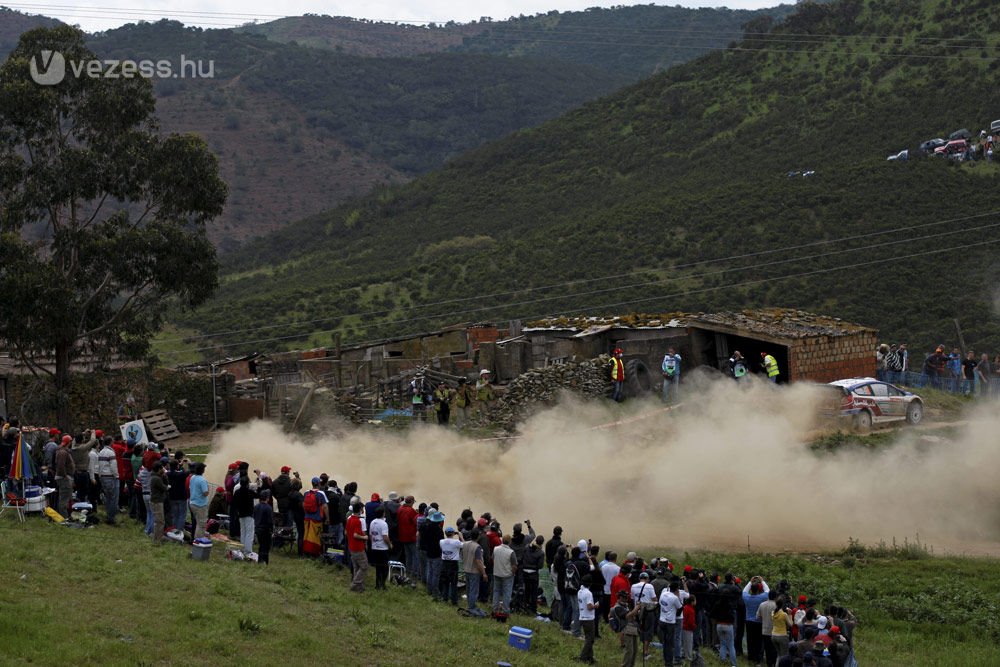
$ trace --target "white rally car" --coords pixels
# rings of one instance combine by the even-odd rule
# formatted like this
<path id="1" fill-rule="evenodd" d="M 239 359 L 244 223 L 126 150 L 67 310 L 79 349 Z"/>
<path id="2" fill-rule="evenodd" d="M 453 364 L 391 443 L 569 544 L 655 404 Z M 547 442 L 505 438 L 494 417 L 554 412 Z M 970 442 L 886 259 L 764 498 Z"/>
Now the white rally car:
<path id="1" fill-rule="evenodd" d="M 838 380 L 827 384 L 837 388 L 842 393 L 840 415 L 852 420 L 855 427 L 859 430 L 865 431 L 875 424 L 897 421 L 903 421 L 915 425 L 921 422 L 923 415 L 923 400 L 917 395 L 899 388 L 894 385 L 869 377 Z"/>

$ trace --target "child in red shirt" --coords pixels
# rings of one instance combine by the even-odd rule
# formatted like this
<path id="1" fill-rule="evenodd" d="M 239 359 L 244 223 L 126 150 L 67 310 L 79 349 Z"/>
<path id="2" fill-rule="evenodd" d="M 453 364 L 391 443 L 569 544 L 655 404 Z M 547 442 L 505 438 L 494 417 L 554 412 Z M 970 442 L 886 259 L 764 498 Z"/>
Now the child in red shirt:
<path id="1" fill-rule="evenodd" d="M 682 610 L 682 643 L 683 659 L 686 661 L 692 661 L 694 653 L 694 636 L 697 629 L 696 605 L 697 601 L 695 595 L 689 595 L 685 600 Z"/>

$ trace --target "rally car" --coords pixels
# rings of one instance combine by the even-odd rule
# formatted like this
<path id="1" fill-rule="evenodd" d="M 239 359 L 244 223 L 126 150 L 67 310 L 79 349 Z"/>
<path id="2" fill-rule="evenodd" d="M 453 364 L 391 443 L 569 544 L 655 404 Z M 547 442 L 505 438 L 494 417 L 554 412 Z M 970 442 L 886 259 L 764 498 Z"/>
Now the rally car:
<path id="1" fill-rule="evenodd" d="M 902 421 L 915 425 L 921 422 L 923 415 L 923 400 L 917 395 L 899 388 L 889 383 L 868 377 L 838 380 L 827 384 L 841 392 L 840 416 L 851 419 L 857 430 L 866 431 L 874 424 Z"/>

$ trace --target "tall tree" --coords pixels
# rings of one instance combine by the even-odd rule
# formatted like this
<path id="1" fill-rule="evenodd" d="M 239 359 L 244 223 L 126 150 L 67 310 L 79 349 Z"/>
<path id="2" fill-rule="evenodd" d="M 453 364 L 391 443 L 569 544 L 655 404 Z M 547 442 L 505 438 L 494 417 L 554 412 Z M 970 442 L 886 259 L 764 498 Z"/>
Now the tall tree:
<path id="1" fill-rule="evenodd" d="M 154 95 L 150 80 L 137 76 L 111 78 L 76 73 L 72 64 L 93 62 L 97 57 L 85 48 L 83 32 L 70 26 L 27 31 L 0 70 L 0 317 L 0 342 L 37 374 L 49 374 L 54 382 L 58 424 L 69 427 L 68 389 L 71 365 L 80 357 L 141 359 L 148 354 L 150 338 L 160 326 L 163 307 L 172 300 L 193 307 L 208 298 L 217 286 L 216 252 L 205 236 L 205 223 L 222 212 L 228 190 L 219 176 L 216 158 L 201 139 L 191 135 L 160 135 L 154 117 Z M 31 76 L 58 68 L 60 55 L 66 64 L 64 78 L 53 85 L 40 85 Z"/>

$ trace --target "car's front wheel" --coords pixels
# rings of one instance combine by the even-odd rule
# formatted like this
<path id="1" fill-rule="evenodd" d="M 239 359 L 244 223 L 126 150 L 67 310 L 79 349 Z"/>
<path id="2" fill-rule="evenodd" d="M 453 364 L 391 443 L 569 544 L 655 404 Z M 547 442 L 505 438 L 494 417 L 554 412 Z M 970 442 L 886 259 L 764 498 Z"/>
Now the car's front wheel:
<path id="1" fill-rule="evenodd" d="M 855 429 L 860 433 L 867 433 L 871 430 L 873 418 L 870 412 L 866 410 L 863 410 L 856 414 L 854 421 Z"/>
<path id="2" fill-rule="evenodd" d="M 913 401 L 908 406 L 906 416 L 907 423 L 914 425 L 919 424 L 922 420 L 923 415 L 922 404 L 920 401 Z"/>

